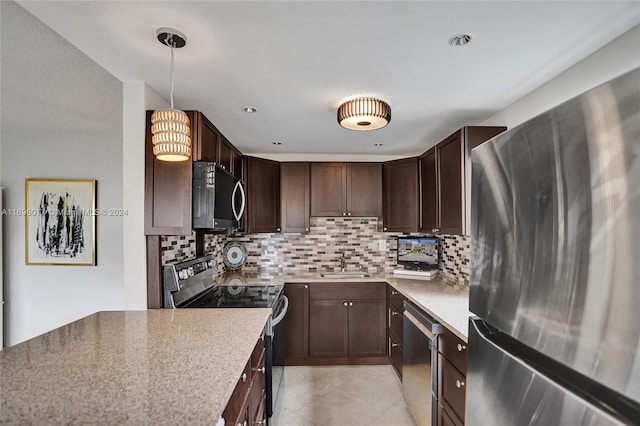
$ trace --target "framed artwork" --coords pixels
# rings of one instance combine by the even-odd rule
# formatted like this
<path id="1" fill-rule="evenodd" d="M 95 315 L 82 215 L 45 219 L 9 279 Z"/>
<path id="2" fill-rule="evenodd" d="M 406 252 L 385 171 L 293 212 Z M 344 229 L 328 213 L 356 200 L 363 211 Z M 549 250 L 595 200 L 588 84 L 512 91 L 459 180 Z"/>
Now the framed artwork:
<path id="1" fill-rule="evenodd" d="M 25 261 L 27 265 L 75 265 L 92 266 L 96 265 L 95 198 L 96 180 L 56 179 L 25 179 L 26 222 Z"/>

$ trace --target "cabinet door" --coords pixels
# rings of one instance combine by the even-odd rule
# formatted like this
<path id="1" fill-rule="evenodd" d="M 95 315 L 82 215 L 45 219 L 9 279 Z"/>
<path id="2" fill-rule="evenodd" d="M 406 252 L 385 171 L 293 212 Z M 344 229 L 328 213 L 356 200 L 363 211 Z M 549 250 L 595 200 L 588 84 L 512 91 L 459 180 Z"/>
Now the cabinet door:
<path id="1" fill-rule="evenodd" d="M 309 163 L 281 163 L 281 220 L 282 232 L 309 232 L 310 205 L 310 167 Z"/>
<path id="2" fill-rule="evenodd" d="M 214 125 L 200 112 L 194 110 L 193 114 L 192 133 L 192 156 L 194 161 L 199 160 L 203 161 L 218 162 L 218 146 L 220 137 L 220 133 Z"/>
<path id="3" fill-rule="evenodd" d="M 438 225 L 437 216 L 438 207 L 437 204 L 438 200 L 437 185 L 437 172 L 435 148 L 433 148 L 424 154 L 420 159 L 420 188 L 421 192 L 420 203 L 420 232 L 432 233 L 435 232 Z"/>
<path id="4" fill-rule="evenodd" d="M 170 162 L 157 160 L 154 155 L 151 131 L 151 116 L 154 111 L 147 111 L 146 118 L 145 161 L 145 235 L 190 235 L 192 219 L 191 197 L 192 161 Z M 193 121 L 193 112 L 189 112 L 189 118 Z"/>
<path id="5" fill-rule="evenodd" d="M 346 216 L 346 163 L 311 163 L 311 216 Z"/>
<path id="6" fill-rule="evenodd" d="M 293 283 L 286 283 L 284 291 L 289 301 L 289 305 L 287 313 L 284 319 L 285 358 L 304 358 L 308 357 L 309 351 L 309 284 Z"/>
<path id="7" fill-rule="evenodd" d="M 386 162 L 383 166 L 383 197 L 384 231 L 395 232 L 416 232 L 418 228 L 418 163 L 416 157 Z"/>
<path id="8" fill-rule="evenodd" d="M 234 149 L 232 153 L 232 174 L 240 179 L 244 180 L 243 169 L 243 156 L 241 152 L 236 149 Z"/>
<path id="9" fill-rule="evenodd" d="M 280 232 L 280 167 L 279 162 L 252 157 L 248 157 L 247 162 L 247 181 L 246 185 L 247 199 L 247 232 L 254 233 L 271 233 Z"/>
<path id="10" fill-rule="evenodd" d="M 382 167 L 381 163 L 347 163 L 347 177 L 346 196 L 347 194 L 346 208 L 348 216 L 369 216 L 382 217 Z"/>
<path id="11" fill-rule="evenodd" d="M 218 150 L 217 161 L 223 168 L 231 173 L 232 172 L 233 162 L 232 158 L 233 154 L 233 147 L 230 143 L 225 137 L 221 135 L 218 146 Z"/>
<path id="12" fill-rule="evenodd" d="M 464 212 L 463 209 L 463 172 L 464 155 L 461 136 L 460 132 L 457 132 L 448 139 L 437 145 L 437 155 L 439 178 L 439 196 L 440 200 L 439 213 L 439 232 L 447 234 L 462 234 Z"/>
<path id="13" fill-rule="evenodd" d="M 369 357 L 378 356 L 383 357 L 387 355 L 386 346 L 386 300 L 354 300 L 349 302 L 349 357 Z"/>
<path id="14" fill-rule="evenodd" d="M 347 357 L 349 341 L 348 336 L 348 302 L 341 300 L 311 300 L 309 304 L 309 352 L 311 357 Z"/>

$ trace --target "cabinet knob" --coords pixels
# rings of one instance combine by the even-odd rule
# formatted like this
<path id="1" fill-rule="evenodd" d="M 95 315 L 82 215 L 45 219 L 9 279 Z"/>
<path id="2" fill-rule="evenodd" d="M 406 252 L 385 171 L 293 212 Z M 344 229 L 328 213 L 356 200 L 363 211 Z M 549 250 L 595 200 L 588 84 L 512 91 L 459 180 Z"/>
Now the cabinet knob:
<path id="1" fill-rule="evenodd" d="M 342 215 L 345 216 L 348 214 L 345 212 L 343 212 Z"/>
<path id="2" fill-rule="evenodd" d="M 265 373 L 265 367 L 262 367 L 257 369 L 254 371 L 261 373 Z"/>
<path id="3" fill-rule="evenodd" d="M 400 292 L 393 290 L 392 290 L 391 293 L 391 295 L 396 295 Z"/>
<path id="4" fill-rule="evenodd" d="M 387 227 L 383 227 L 383 231 L 387 231 Z"/>
<path id="5" fill-rule="evenodd" d="M 348 212 L 347 215 L 350 216 L 353 214 L 350 212 Z"/>
<path id="6" fill-rule="evenodd" d="M 281 228 L 279 227 L 275 229 L 277 230 L 275 231 L 280 232 L 281 230 Z"/>
<path id="7" fill-rule="evenodd" d="M 243 373 L 241 377 L 242 382 L 245 383 L 247 378 L 247 374 L 245 373 Z"/>
<path id="8" fill-rule="evenodd" d="M 309 228 L 305 228 L 305 231 L 308 232 L 309 230 Z"/>
<path id="9" fill-rule="evenodd" d="M 466 346 L 461 344 L 457 344 L 457 349 L 460 353 L 461 352 L 465 349 L 466 349 Z"/>
<path id="10" fill-rule="evenodd" d="M 349 306 L 353 306 L 353 302 L 349 302 Z"/>
<path id="11" fill-rule="evenodd" d="M 262 420 L 258 421 L 254 424 L 259 425 L 265 425 L 266 423 L 266 421 L 265 420 Z"/>
<path id="12" fill-rule="evenodd" d="M 399 345 L 400 344 L 394 343 L 391 344 L 392 348 L 398 347 Z"/>
<path id="13" fill-rule="evenodd" d="M 309 287 L 308 283 L 307 285 L 306 283 L 304 286 L 305 289 L 308 289 Z"/>
<path id="14" fill-rule="evenodd" d="M 456 387 L 459 388 L 464 387 L 465 383 L 464 381 L 456 380 Z"/>
<path id="15" fill-rule="evenodd" d="M 392 316 L 399 315 L 399 312 L 395 311 L 392 310 Z"/>
<path id="16" fill-rule="evenodd" d="M 343 302 L 343 306 L 348 306 L 348 304 L 345 300 L 345 302 Z"/>

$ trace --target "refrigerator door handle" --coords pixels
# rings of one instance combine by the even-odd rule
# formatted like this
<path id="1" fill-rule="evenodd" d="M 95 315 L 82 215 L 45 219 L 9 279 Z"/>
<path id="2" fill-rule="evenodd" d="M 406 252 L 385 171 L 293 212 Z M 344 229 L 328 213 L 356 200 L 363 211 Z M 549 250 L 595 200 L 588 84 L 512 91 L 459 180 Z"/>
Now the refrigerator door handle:
<path id="1" fill-rule="evenodd" d="M 488 345 L 504 357 L 517 364 L 530 373 L 547 384 L 548 388 L 555 388 L 559 393 L 564 395 L 615 424 L 633 422 L 640 414 L 640 404 L 621 394 L 610 389 L 588 377 L 581 374 L 539 352 L 535 352 L 523 344 L 500 332 L 492 333 L 481 319 L 470 319 L 470 343 L 477 348 L 483 345 Z M 471 337 L 474 333 L 480 341 L 472 342 Z M 470 370 L 474 368 L 472 360 L 473 356 L 470 352 Z M 468 383 L 468 392 L 472 392 L 473 383 Z M 474 380 L 471 374 L 467 381 Z M 483 324 L 479 328 L 478 324 Z"/>

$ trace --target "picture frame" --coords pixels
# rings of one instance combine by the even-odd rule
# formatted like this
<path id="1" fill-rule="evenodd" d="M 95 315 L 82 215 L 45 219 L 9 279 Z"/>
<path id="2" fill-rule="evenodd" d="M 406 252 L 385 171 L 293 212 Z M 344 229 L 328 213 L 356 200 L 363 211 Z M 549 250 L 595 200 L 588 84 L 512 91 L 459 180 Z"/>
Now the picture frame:
<path id="1" fill-rule="evenodd" d="M 96 180 L 27 178 L 25 182 L 25 261 L 26 265 L 55 265 L 96 266 Z"/>

